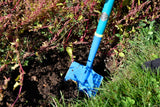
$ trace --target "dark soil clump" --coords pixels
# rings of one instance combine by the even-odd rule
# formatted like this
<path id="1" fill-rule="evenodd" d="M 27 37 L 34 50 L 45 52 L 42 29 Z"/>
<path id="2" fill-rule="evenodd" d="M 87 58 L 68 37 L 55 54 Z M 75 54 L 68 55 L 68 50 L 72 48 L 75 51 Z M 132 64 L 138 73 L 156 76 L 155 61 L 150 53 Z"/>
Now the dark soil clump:
<path id="1" fill-rule="evenodd" d="M 71 63 L 71 62 L 67 53 L 65 52 L 61 52 L 57 49 L 53 50 L 51 50 L 44 54 L 41 62 L 35 58 L 37 56 L 33 56 L 29 59 L 29 63 L 27 67 L 24 67 L 25 74 L 24 77 L 23 86 L 21 94 L 19 100 L 16 102 L 15 107 L 22 107 L 26 106 L 30 107 L 41 106 L 50 106 L 49 101 L 53 99 L 51 97 L 59 99 L 60 103 L 62 100 L 62 95 L 64 99 L 66 102 L 71 101 L 74 99 L 78 98 L 83 95 L 79 93 L 76 83 L 72 81 L 64 81 L 64 78 L 68 70 Z M 18 70 L 15 70 L 14 72 L 7 75 L 2 72 L 1 71 L 0 76 L 5 75 L 11 79 L 9 83 L 8 82 L 8 87 L 7 89 L 3 91 L 4 96 L 2 101 L 0 102 L 0 106 L 10 106 L 15 100 L 17 96 L 19 90 L 18 86 L 13 92 L 13 87 L 15 83 L 15 80 L 19 74 Z M 89 52 L 89 47 L 83 46 L 76 46 L 79 47 L 74 50 L 74 56 L 76 56 L 75 61 L 85 65 L 86 63 Z M 104 61 L 102 56 L 98 55 L 96 57 L 93 65 L 94 67 L 93 69 L 103 76 L 107 75 L 104 71 L 105 66 Z M 3 84 L 3 77 L 1 77 L 0 80 L 0 85 Z"/>

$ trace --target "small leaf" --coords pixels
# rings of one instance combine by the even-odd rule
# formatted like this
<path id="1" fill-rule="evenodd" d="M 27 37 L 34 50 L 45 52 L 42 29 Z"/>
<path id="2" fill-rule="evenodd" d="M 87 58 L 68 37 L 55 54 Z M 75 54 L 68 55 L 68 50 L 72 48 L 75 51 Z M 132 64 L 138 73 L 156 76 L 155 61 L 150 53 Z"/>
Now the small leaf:
<path id="1" fill-rule="evenodd" d="M 18 82 L 16 82 L 13 87 L 13 91 L 14 90 L 19 86 L 22 84 Z"/>
<path id="2" fill-rule="evenodd" d="M 120 34 L 116 34 L 117 37 L 120 37 Z"/>
<path id="3" fill-rule="evenodd" d="M 10 42 L 10 44 L 14 46 L 16 43 L 14 42 Z"/>
<path id="4" fill-rule="evenodd" d="M 79 21 L 83 19 L 83 16 L 81 14 L 78 18 L 78 22 Z"/>
<path id="5" fill-rule="evenodd" d="M 4 76 L 5 81 L 4 79 L 4 83 L 3 87 L 2 85 L 3 89 L 7 89 L 8 85 L 8 83 L 10 80 L 11 79 Z"/>
<path id="6" fill-rule="evenodd" d="M 23 65 L 24 66 L 28 66 L 29 61 L 27 60 L 26 60 Z"/>
<path id="7" fill-rule="evenodd" d="M 152 95 L 151 91 L 148 91 L 147 95 L 150 96 Z"/>
<path id="8" fill-rule="evenodd" d="M 159 95 L 158 93 L 157 98 L 160 99 L 160 94 Z"/>
<path id="9" fill-rule="evenodd" d="M 67 47 L 66 50 L 70 58 L 71 59 L 72 59 L 73 53 L 73 49 L 71 47 Z"/>
<path id="10" fill-rule="evenodd" d="M 140 23 L 140 26 L 145 27 L 147 25 L 144 23 Z"/>
<path id="11" fill-rule="evenodd" d="M 121 57 L 125 57 L 124 53 L 122 52 L 120 52 L 119 55 Z"/>
<path id="12" fill-rule="evenodd" d="M 148 34 L 151 35 L 154 33 L 151 31 L 149 31 Z"/>
<path id="13" fill-rule="evenodd" d="M 63 3 L 57 3 L 56 6 L 63 6 Z"/>
<path id="14" fill-rule="evenodd" d="M 140 2 L 140 0 L 138 0 L 138 5 L 142 4 Z"/>
<path id="15" fill-rule="evenodd" d="M 53 26 L 49 26 L 49 28 L 48 26 L 49 30 L 52 30 Z"/>
<path id="16" fill-rule="evenodd" d="M 67 15 L 67 18 L 71 18 L 71 20 L 74 16 L 75 15 L 71 13 Z"/>
<path id="17" fill-rule="evenodd" d="M 60 73 L 61 78 L 63 75 L 63 73 Z"/>
<path id="18" fill-rule="evenodd" d="M 114 49 L 114 51 L 117 55 L 118 53 L 118 51 Z"/>
<path id="19" fill-rule="evenodd" d="M 117 25 L 114 26 L 119 30 L 123 32 L 123 28 L 122 30 L 123 25 L 121 24 Z"/>
<path id="20" fill-rule="evenodd" d="M 126 101 L 129 102 L 127 103 L 132 105 L 135 104 L 135 100 L 129 97 L 128 98 L 127 96 Z"/>
<path id="21" fill-rule="evenodd" d="M 134 17 L 130 17 L 130 20 L 134 20 L 135 18 Z"/>
<path id="22" fill-rule="evenodd" d="M 0 101 L 2 101 L 4 96 L 1 92 L 0 95 Z"/>
<path id="23" fill-rule="evenodd" d="M 20 79 L 20 75 L 19 74 L 15 80 L 16 81 L 18 81 Z"/>
<path id="24" fill-rule="evenodd" d="M 36 52 L 35 55 L 38 56 L 39 56 L 38 52 Z"/>
<path id="25" fill-rule="evenodd" d="M 15 70 L 19 65 L 20 64 L 16 64 L 12 67 L 10 68 L 13 70 Z"/>
<path id="26" fill-rule="evenodd" d="M 42 27 L 42 24 L 38 24 L 37 27 L 40 28 Z"/>
<path id="27" fill-rule="evenodd" d="M 102 13 L 98 10 L 95 10 L 93 11 L 99 14 L 100 14 Z"/>
<path id="28" fill-rule="evenodd" d="M 133 33 L 137 31 L 135 29 L 133 25 L 132 30 Z"/>
<path id="29" fill-rule="evenodd" d="M 154 54 L 152 54 L 152 57 L 156 59 L 157 57 L 158 59 L 158 55 Z"/>
<path id="30" fill-rule="evenodd" d="M 16 42 L 18 42 L 19 44 L 20 41 L 17 37 Z"/>

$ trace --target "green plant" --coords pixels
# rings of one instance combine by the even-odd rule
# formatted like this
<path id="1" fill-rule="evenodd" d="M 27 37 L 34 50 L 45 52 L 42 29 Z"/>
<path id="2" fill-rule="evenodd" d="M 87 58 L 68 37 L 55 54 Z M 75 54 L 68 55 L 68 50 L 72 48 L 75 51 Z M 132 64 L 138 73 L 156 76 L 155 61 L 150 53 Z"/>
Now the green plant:
<path id="1" fill-rule="evenodd" d="M 117 69 L 117 73 L 113 75 L 111 79 L 107 82 L 103 82 L 101 88 L 98 89 L 100 93 L 93 98 L 80 100 L 76 100 L 76 102 L 72 102 L 68 104 L 71 106 L 77 107 L 84 106 L 101 107 L 114 106 L 135 107 L 140 106 L 159 106 L 160 104 L 160 98 L 159 100 L 160 93 L 159 88 L 160 90 L 160 76 L 158 71 L 157 70 L 158 75 L 150 70 L 148 70 L 144 71 L 141 67 L 144 62 L 155 59 L 155 55 L 157 59 L 158 58 L 160 57 L 160 51 L 156 51 L 160 48 L 160 45 L 157 45 L 155 41 L 160 39 L 160 35 L 159 37 L 159 32 L 155 31 L 155 22 L 150 22 L 150 24 L 138 30 L 135 34 L 133 39 L 132 39 L 125 42 L 129 42 L 130 45 L 126 47 L 127 52 L 124 60 L 123 63 L 124 66 Z M 148 30 L 153 23 L 153 28 L 151 31 L 153 32 L 152 36 L 157 38 L 153 39 L 146 39 L 151 36 L 150 35 Z"/>
<path id="2" fill-rule="evenodd" d="M 7 89 L 8 85 L 8 83 L 10 80 L 10 78 L 6 78 L 4 75 L 3 79 L 4 77 L 4 82 L 5 83 L 1 84 L 0 89 L 0 101 L 2 101 L 4 96 L 4 92 L 3 91 Z"/>
<path id="3" fill-rule="evenodd" d="M 91 0 L 79 1 L 71 0 L 73 1 L 63 0 L 45 0 L 35 1 L 29 0 L 19 1 L 13 0 L 11 1 L 2 1 L 0 4 L 1 9 L 0 10 L 0 37 L 1 35 L 0 42 L 0 52 L 1 56 L 0 61 L 0 71 L 6 71 L 9 73 L 18 69 L 20 74 L 16 77 L 18 77 L 17 81 L 13 87 L 20 86 L 18 95 L 15 101 L 12 106 L 14 106 L 20 95 L 23 84 L 23 79 L 24 73 L 23 66 L 28 66 L 28 58 L 34 55 L 41 61 L 43 57 L 43 53 L 51 49 L 57 48 L 61 48 L 63 51 L 71 43 L 77 42 L 84 43 L 87 33 L 88 27 L 87 27 L 90 20 L 94 20 L 95 15 L 96 15 L 93 11 L 97 2 Z"/>
<path id="4" fill-rule="evenodd" d="M 108 55 L 115 54 L 113 50 L 115 50 L 119 51 L 118 47 L 124 48 L 124 46 L 126 39 L 130 39 L 133 38 L 134 32 L 135 34 L 137 30 L 143 26 L 139 26 L 139 23 L 142 21 L 146 20 L 145 24 L 146 23 L 149 23 L 147 22 L 152 21 L 159 18 L 160 16 L 159 11 L 159 7 L 158 5 L 159 1 L 151 0 L 152 1 L 136 0 L 130 0 L 132 1 L 126 0 L 117 0 L 119 1 L 115 1 L 115 2 L 112 13 L 109 20 L 107 29 L 106 30 L 104 41 L 104 45 L 110 45 L 108 53 Z M 126 49 L 121 49 L 120 52 L 121 52 Z M 118 36 L 115 36 L 116 35 Z"/>

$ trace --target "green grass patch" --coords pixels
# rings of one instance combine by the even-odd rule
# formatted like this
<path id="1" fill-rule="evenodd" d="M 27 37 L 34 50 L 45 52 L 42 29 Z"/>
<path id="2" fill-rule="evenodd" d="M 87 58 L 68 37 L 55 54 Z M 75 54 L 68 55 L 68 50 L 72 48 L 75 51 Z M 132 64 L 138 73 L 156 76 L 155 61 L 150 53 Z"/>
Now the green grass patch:
<path id="1" fill-rule="evenodd" d="M 96 97 L 88 99 L 78 100 L 75 101 L 74 104 L 69 104 L 69 106 L 79 107 L 83 106 L 90 107 L 113 107 L 118 106 L 125 107 L 150 106 L 160 106 L 160 76 L 158 71 L 157 75 L 150 70 L 146 70 L 144 71 L 141 67 L 142 64 L 147 61 L 152 60 L 153 60 L 160 57 L 160 50 L 159 52 L 160 46 L 160 33 L 159 31 L 155 31 L 154 21 L 149 23 L 151 24 L 145 26 L 137 31 L 137 33 L 132 37 L 135 37 L 131 40 L 127 41 L 130 44 L 127 50 L 125 57 L 126 58 L 123 64 L 123 67 L 119 68 L 117 74 L 113 75 L 112 79 L 107 82 L 103 81 L 102 86 L 99 90 L 99 94 Z M 58 106 L 62 106 L 61 104 Z"/>

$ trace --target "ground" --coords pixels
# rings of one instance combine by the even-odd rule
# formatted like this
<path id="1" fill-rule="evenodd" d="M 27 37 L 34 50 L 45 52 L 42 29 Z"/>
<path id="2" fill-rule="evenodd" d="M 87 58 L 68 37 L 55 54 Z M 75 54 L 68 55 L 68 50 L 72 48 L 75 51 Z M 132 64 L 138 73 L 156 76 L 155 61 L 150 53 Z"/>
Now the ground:
<path id="1" fill-rule="evenodd" d="M 19 107 L 30 106 L 28 107 L 43 106 L 50 106 L 49 102 L 52 98 L 51 97 L 57 98 L 61 103 L 62 99 L 62 96 L 64 96 L 64 100 L 67 102 L 71 101 L 76 98 L 83 97 L 84 95 L 77 90 L 77 88 L 76 84 L 72 81 L 64 81 L 64 78 L 66 73 L 70 66 L 71 62 L 68 55 L 66 51 L 61 52 L 57 49 L 53 49 L 55 50 L 50 50 L 42 55 L 46 58 L 43 58 L 42 62 L 41 62 L 35 58 L 37 57 L 31 56 L 33 57 L 29 59 L 29 63 L 27 67 L 23 67 L 25 72 L 23 86 L 21 94 L 19 99 L 15 105 L 15 106 Z M 4 95 L 3 99 L 0 103 L 0 106 L 9 106 L 14 102 L 16 98 L 18 93 L 19 87 L 17 87 L 13 92 L 13 85 L 15 84 L 15 80 L 19 74 L 19 70 L 16 70 L 11 73 L 1 72 L 0 73 L 0 85 L 4 83 L 3 78 L 4 74 L 7 78 L 10 77 L 11 79 L 8 84 L 7 90 L 3 90 L 3 95 Z M 73 53 L 76 57 L 74 60 L 80 63 L 85 65 L 86 63 L 89 52 L 89 48 L 90 46 L 89 44 L 87 45 L 76 45 L 75 44 Z M 106 56 L 99 53 L 98 53 L 94 61 L 93 68 L 93 69 L 101 75 L 105 77 L 108 77 L 108 73 L 106 71 L 106 67 L 107 63 L 103 61 L 106 60 Z"/>

